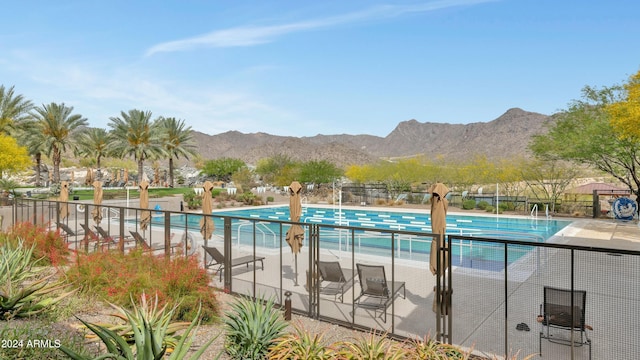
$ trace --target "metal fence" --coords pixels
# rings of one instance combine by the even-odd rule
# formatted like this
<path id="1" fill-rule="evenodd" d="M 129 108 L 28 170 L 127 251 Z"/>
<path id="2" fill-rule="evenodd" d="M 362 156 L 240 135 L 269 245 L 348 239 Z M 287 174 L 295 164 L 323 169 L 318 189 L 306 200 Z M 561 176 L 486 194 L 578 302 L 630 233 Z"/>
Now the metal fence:
<path id="1" fill-rule="evenodd" d="M 290 304 L 293 312 L 360 330 L 375 330 L 399 338 L 423 338 L 427 336 L 468 348 L 481 355 L 531 354 L 541 352 L 545 358 L 587 359 L 592 349 L 594 359 L 611 358 L 636 359 L 640 351 L 640 251 L 625 250 L 452 235 L 446 236 L 446 246 L 439 249 L 448 268 L 443 277 L 434 276 L 429 267 L 431 244 L 435 235 L 425 232 L 374 229 L 344 225 L 337 220 L 334 224 L 318 223 L 300 223 L 305 233 L 302 251 L 295 256 L 286 241 L 286 234 L 293 222 L 243 217 L 210 215 L 216 226 L 212 238 L 205 240 L 199 232 L 200 214 L 163 210 L 152 210 L 151 223 L 146 230 L 141 229 L 139 220 L 144 209 L 101 204 L 99 211 L 102 217 L 98 225 L 91 215 L 96 205 L 69 201 L 69 215 L 61 220 L 59 211 L 63 203 L 43 200 L 21 199 L 13 206 L 13 223 L 28 221 L 55 229 L 67 226 L 74 233 L 65 235 L 71 247 L 80 251 L 94 251 L 106 247 L 99 234 L 94 240 L 87 234 L 101 225 L 115 241 L 106 243 L 107 248 L 126 252 L 132 233 L 140 233 L 149 247 L 167 256 L 174 254 L 171 245 L 178 244 L 183 253 L 201 257 L 203 266 L 216 261 L 201 246 L 214 247 L 225 255 L 222 267 L 229 270 L 211 274 L 214 286 L 224 291 L 259 298 L 272 298 L 280 305 Z M 586 291 L 585 323 L 592 327 L 587 333 L 592 342 L 591 346 L 564 346 L 540 338 L 542 323 L 538 322 L 545 286 Z M 331 281 L 322 266 L 338 263 L 342 274 Z M 440 264 L 437 273 L 442 273 L 445 264 Z M 234 259 L 251 260 L 233 264 Z"/>

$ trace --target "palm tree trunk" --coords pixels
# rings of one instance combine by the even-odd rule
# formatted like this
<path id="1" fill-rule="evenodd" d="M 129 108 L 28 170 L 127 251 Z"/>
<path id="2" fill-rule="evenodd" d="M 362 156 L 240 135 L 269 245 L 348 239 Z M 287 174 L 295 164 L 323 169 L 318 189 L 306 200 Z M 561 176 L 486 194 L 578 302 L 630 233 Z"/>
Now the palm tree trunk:
<path id="1" fill-rule="evenodd" d="M 53 152 L 53 166 L 54 170 L 53 179 L 53 183 L 59 183 L 60 181 L 60 175 L 59 171 L 61 160 L 61 155 L 60 150 L 56 147 L 54 147 Z"/>
<path id="2" fill-rule="evenodd" d="M 41 153 L 39 152 L 35 154 L 36 168 L 36 186 L 39 187 L 41 186 Z"/>
<path id="3" fill-rule="evenodd" d="M 174 178 L 173 176 L 174 172 L 173 163 L 173 159 L 171 156 L 169 159 L 169 184 L 172 189 L 174 186 Z"/>
<path id="4" fill-rule="evenodd" d="M 141 157 L 138 161 L 138 186 L 143 180 L 143 167 L 144 159 L 142 158 Z"/>

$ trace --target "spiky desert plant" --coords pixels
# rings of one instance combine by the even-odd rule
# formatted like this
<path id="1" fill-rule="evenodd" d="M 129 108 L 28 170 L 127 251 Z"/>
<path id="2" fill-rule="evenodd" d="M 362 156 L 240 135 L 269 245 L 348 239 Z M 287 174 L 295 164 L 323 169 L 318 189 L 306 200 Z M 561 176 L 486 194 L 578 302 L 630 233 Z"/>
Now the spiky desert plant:
<path id="1" fill-rule="evenodd" d="M 166 306 L 159 309 L 157 299 L 150 305 L 143 294 L 140 307 L 132 299 L 133 311 L 111 304 L 115 308 L 126 318 L 128 323 L 123 335 L 116 330 L 100 325 L 88 323 L 79 318 L 79 320 L 103 342 L 108 352 L 95 358 L 96 359 L 141 360 L 151 359 L 156 360 L 163 358 L 166 353 L 170 352 L 169 360 L 176 360 L 187 359 L 188 352 L 194 340 L 199 324 L 200 310 L 181 336 L 174 337 L 167 334 L 172 331 L 172 324 L 170 320 L 177 306 L 167 310 Z M 64 346 L 60 346 L 60 350 L 75 360 L 84 360 L 89 359 Z M 198 359 L 217 337 L 211 339 L 195 352 L 189 359 Z M 185 327 L 181 323 L 178 327 Z"/>
<path id="2" fill-rule="evenodd" d="M 469 358 L 470 350 L 469 352 L 465 352 L 453 345 L 438 342 L 432 339 L 429 334 L 422 338 L 417 338 L 409 340 L 405 344 L 405 349 L 407 350 L 406 359 L 411 360 L 419 360 L 423 359 L 438 360 L 447 360 L 451 359 L 456 360 L 465 360 Z"/>
<path id="3" fill-rule="evenodd" d="M 340 359 L 357 360 L 396 360 L 405 359 L 407 352 L 399 343 L 394 342 L 385 335 L 387 334 L 379 335 L 372 331 L 367 336 L 351 341 L 343 341 L 338 343 L 338 355 Z"/>
<path id="4" fill-rule="evenodd" d="M 272 360 L 287 359 L 327 360 L 332 359 L 336 359 L 336 351 L 330 346 L 326 345 L 323 340 L 325 333 L 316 334 L 312 334 L 304 329 L 301 323 L 297 323 L 293 325 L 294 331 L 274 340 L 274 344 L 269 349 L 267 358 Z"/>
<path id="5" fill-rule="evenodd" d="M 287 322 L 283 318 L 282 311 L 276 308 L 274 297 L 265 301 L 261 296 L 256 300 L 243 296 L 234 300 L 230 305 L 230 309 L 225 313 L 224 324 L 226 334 L 225 343 L 225 349 L 230 356 L 235 359 L 242 359 L 253 360 L 264 359 L 268 352 L 268 348 L 274 343 L 274 340 L 282 336 L 287 326 Z"/>
<path id="6" fill-rule="evenodd" d="M 56 274 L 40 277 L 45 268 L 39 268 L 34 266 L 39 260 L 32 260 L 34 245 L 26 249 L 23 245 L 23 241 L 19 240 L 15 246 L 7 243 L 0 247 L 0 318 L 6 320 L 16 317 L 27 317 L 36 315 L 48 310 L 66 297 L 73 293 L 76 289 L 53 296 L 49 296 L 60 290 L 67 289 L 68 285 L 58 282 L 50 282 L 50 279 Z"/>

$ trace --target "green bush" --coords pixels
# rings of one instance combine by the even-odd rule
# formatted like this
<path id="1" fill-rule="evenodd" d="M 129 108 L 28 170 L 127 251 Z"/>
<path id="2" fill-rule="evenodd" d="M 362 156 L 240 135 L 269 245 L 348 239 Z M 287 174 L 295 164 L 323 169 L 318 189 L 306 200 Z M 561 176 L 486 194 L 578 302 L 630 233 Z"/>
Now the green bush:
<path id="1" fill-rule="evenodd" d="M 483 200 L 483 201 L 478 202 L 477 207 L 478 209 L 482 210 L 486 210 L 487 207 L 491 205 L 486 201 Z"/>
<path id="2" fill-rule="evenodd" d="M 197 195 L 196 196 L 195 190 L 191 189 L 192 190 L 187 191 L 183 194 L 183 198 L 185 202 L 186 202 L 189 209 L 196 209 L 201 207 L 202 205 L 202 197 Z"/>
<path id="3" fill-rule="evenodd" d="M 466 210 L 471 210 L 475 208 L 476 206 L 476 201 L 473 199 L 468 199 L 463 201 L 462 208 Z"/>
<path id="4" fill-rule="evenodd" d="M 282 315 L 282 311 L 276 308 L 273 297 L 266 301 L 260 298 L 256 300 L 246 297 L 239 297 L 230 305 L 230 309 L 225 315 L 224 321 L 226 333 L 225 344 L 225 348 L 228 354 L 234 359 L 257 360 L 266 358 L 269 347 L 275 344 L 275 340 L 284 335 L 287 324 Z"/>

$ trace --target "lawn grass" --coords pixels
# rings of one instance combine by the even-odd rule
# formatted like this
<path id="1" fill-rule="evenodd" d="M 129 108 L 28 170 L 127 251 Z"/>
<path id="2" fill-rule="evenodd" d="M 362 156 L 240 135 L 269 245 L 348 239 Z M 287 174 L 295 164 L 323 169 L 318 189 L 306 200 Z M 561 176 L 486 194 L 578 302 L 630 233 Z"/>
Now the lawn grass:
<path id="1" fill-rule="evenodd" d="M 178 188 L 149 188 L 149 198 L 155 198 L 167 196 L 181 195 L 192 190 L 192 188 L 182 187 Z M 108 199 L 127 198 L 127 190 L 120 188 L 103 188 L 103 198 Z M 70 197 L 78 196 L 79 200 L 93 200 L 93 195 L 94 191 L 90 189 L 74 190 Z M 139 191 L 137 190 L 129 190 L 129 198 L 139 198 Z"/>

